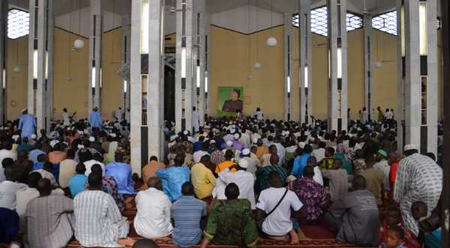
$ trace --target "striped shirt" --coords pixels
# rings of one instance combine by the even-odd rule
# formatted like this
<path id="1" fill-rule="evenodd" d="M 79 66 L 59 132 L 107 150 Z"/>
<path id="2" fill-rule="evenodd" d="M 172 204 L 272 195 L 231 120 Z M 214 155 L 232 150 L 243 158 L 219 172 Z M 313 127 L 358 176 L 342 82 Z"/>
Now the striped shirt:
<path id="1" fill-rule="evenodd" d="M 26 209 L 25 220 L 27 224 L 26 241 L 26 247 L 36 247 L 57 248 L 66 246 L 73 236 L 72 223 L 73 225 L 73 200 L 62 195 L 53 194 L 48 196 L 35 198 L 29 202 Z"/>
<path id="2" fill-rule="evenodd" d="M 183 247 L 188 247 L 193 246 L 199 243 L 202 237 L 202 231 L 200 225 L 201 218 L 207 214 L 205 202 L 197 199 L 193 196 L 184 196 L 181 198 L 172 205 L 171 211 L 171 215 L 175 222 L 175 227 L 172 236 L 173 242 L 177 245 Z"/>
<path id="3" fill-rule="evenodd" d="M 78 194 L 74 200 L 75 228 L 75 236 L 82 246 L 93 247 L 91 246 L 112 247 L 119 247 L 117 241 L 121 238 L 126 238 L 129 230 L 129 223 L 125 218 L 121 216 L 120 212 L 112 196 L 99 190 L 88 190 Z"/>

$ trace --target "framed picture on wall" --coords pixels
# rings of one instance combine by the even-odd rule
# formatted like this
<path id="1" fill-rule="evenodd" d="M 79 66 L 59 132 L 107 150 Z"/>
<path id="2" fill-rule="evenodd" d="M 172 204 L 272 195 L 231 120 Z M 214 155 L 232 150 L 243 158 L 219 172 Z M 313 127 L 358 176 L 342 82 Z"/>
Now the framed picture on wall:
<path id="1" fill-rule="evenodd" d="M 218 105 L 217 113 L 219 117 L 229 116 L 230 117 L 236 116 L 237 112 L 242 113 L 244 104 L 243 103 L 243 95 L 244 91 L 243 87 L 235 87 L 229 86 L 231 87 L 218 87 Z"/>

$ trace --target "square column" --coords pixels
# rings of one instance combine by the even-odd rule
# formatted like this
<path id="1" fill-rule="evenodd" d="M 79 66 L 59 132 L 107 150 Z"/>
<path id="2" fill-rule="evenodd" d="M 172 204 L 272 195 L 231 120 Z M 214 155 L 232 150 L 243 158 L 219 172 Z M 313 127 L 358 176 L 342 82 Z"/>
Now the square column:
<path id="1" fill-rule="evenodd" d="M 196 101 L 197 110 L 200 117 L 200 125 L 204 125 L 206 107 L 205 100 L 205 86 L 206 64 L 206 34 L 205 36 L 207 21 L 206 23 L 205 6 L 205 0 L 196 0 L 194 5 L 195 9 L 195 37 L 195 41 L 196 57 L 195 61 L 196 63 L 195 71 L 196 85 L 195 89 Z"/>
<path id="2" fill-rule="evenodd" d="M 364 88 L 364 105 L 368 110 L 369 115 L 369 119 L 371 119 L 371 110 L 373 107 L 373 68 L 372 57 L 373 59 L 372 52 L 373 52 L 372 45 L 372 16 L 369 14 L 364 14 L 364 22 L 363 20 L 364 26 L 364 61 L 365 65 Z"/>
<path id="3" fill-rule="evenodd" d="M 52 24 L 53 22 L 48 20 L 52 15 L 52 6 L 53 0 L 30 0 L 29 4 L 30 8 L 29 48 L 28 79 L 28 113 L 36 115 L 37 125 L 37 132 L 42 129 L 46 129 L 50 121 L 48 117 L 47 103 L 47 94 L 46 90 L 48 75 L 48 62 L 49 52 L 48 47 L 53 43 L 49 41 L 48 29 L 53 29 Z"/>
<path id="4" fill-rule="evenodd" d="M 183 130 L 187 130 L 192 131 L 192 110 L 194 105 L 193 102 L 194 70 L 195 61 L 193 59 L 193 14 L 194 0 L 177 0 L 176 35 L 176 64 L 175 87 L 175 113 L 176 131 L 179 132 Z"/>
<path id="5" fill-rule="evenodd" d="M 164 137 L 163 127 L 164 123 L 163 109 L 164 97 L 164 9 L 164 0 L 132 0 L 131 36 L 130 79 L 131 135 L 131 164 L 134 172 L 140 175 L 142 167 L 146 164 L 151 156 L 156 156 L 160 159 L 163 159 Z"/>
<path id="6" fill-rule="evenodd" d="M 293 93 L 292 89 L 293 89 L 291 82 L 292 78 L 292 63 L 293 65 L 292 52 L 292 13 L 285 13 L 284 16 L 284 80 L 285 84 L 284 111 L 285 120 L 288 121 L 293 118 L 293 99 L 292 95 Z"/>
<path id="7" fill-rule="evenodd" d="M 437 97 L 438 93 L 437 86 L 437 39 L 436 20 L 437 16 L 436 9 L 436 0 L 431 0 L 425 1 L 417 0 L 405 1 L 397 0 L 397 11 L 399 15 L 400 30 L 399 35 L 399 53 L 403 59 L 398 64 L 399 69 L 402 73 L 399 79 L 399 110 L 401 119 L 397 120 L 402 126 L 402 131 L 403 137 L 398 139 L 399 145 L 412 144 L 420 146 L 420 153 L 432 152 L 437 155 L 437 118 L 438 114 L 437 105 Z"/>
<path id="8" fill-rule="evenodd" d="M 209 116 L 210 114 L 210 105 L 211 107 L 210 100 L 209 88 L 210 80 L 210 53 L 211 49 L 210 47 L 211 41 L 210 37 L 211 27 L 211 15 L 207 13 L 205 13 L 204 21 L 205 33 L 205 62 L 204 67 L 205 65 L 205 78 L 204 76 L 205 84 L 205 114 Z"/>
<path id="9" fill-rule="evenodd" d="M 131 38 L 130 40 L 131 33 L 130 16 L 127 15 L 122 17 L 121 42 L 121 55 L 122 59 L 121 60 L 122 66 L 128 65 L 129 67 L 130 59 L 130 44 Z M 127 110 L 130 106 L 130 89 L 129 80 L 122 79 L 121 96 L 121 105 L 124 112 L 126 114 Z"/>
<path id="10" fill-rule="evenodd" d="M 347 130 L 347 93 L 348 89 L 347 79 L 347 42 L 346 19 L 347 0 L 327 0 L 328 12 L 328 35 L 329 57 L 329 82 L 328 97 L 329 105 L 328 109 L 329 113 L 328 126 L 329 131 L 334 130 L 338 131 Z"/>
<path id="11" fill-rule="evenodd" d="M 101 105 L 100 107 L 101 99 L 102 75 L 102 37 L 103 33 L 102 10 L 102 0 L 90 0 L 90 22 L 89 51 L 89 75 L 88 94 L 89 104 L 88 102 L 89 112 L 95 107 L 99 108 L 101 113 Z"/>
<path id="12" fill-rule="evenodd" d="M 7 76 L 6 73 L 7 72 L 6 67 L 6 60 L 7 56 L 6 52 L 7 36 L 7 32 L 8 10 L 8 0 L 5 0 L 0 3 L 0 85 L 1 89 L 0 96 L 0 125 L 3 124 L 6 119 L 6 114 L 5 116 L 6 110 L 5 106 L 6 100 L 6 90 L 5 92 Z"/>
<path id="13" fill-rule="evenodd" d="M 299 46 L 299 77 L 300 99 L 300 123 L 303 124 L 303 123 L 310 124 L 310 117 L 312 114 L 312 62 L 311 29 L 311 0 L 299 0 Z"/>

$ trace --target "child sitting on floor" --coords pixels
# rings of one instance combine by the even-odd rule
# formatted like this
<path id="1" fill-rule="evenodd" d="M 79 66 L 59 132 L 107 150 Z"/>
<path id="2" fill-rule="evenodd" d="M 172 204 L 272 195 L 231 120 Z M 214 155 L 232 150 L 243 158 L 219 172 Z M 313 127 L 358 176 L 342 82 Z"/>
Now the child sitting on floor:
<path id="1" fill-rule="evenodd" d="M 428 211 L 428 207 L 425 203 L 421 201 L 417 201 L 412 204 L 411 209 L 412 215 L 415 220 L 419 222 L 427 218 Z M 440 242 L 441 244 L 441 230 L 440 228 L 431 233 L 426 233 L 424 237 L 424 238 L 425 239 L 419 238 L 425 242 L 425 247 L 430 248 L 441 247 Z M 419 233 L 419 237 L 420 237 L 422 233 Z"/>
<path id="2" fill-rule="evenodd" d="M 407 248 L 407 247 L 404 243 L 405 233 L 403 228 L 399 226 L 395 225 L 389 227 L 386 233 L 386 235 L 384 243 L 382 243 L 381 247 L 384 248 Z"/>
<path id="3" fill-rule="evenodd" d="M 407 229 L 403 226 L 401 212 L 398 208 L 391 207 L 393 208 L 389 208 L 385 219 L 383 222 L 382 226 L 380 229 L 380 243 L 382 244 L 385 242 L 387 234 L 388 229 L 393 226 L 397 226 L 403 229 L 404 243 L 404 247 L 409 248 L 419 248 L 420 246 L 418 242 L 408 229 Z"/>

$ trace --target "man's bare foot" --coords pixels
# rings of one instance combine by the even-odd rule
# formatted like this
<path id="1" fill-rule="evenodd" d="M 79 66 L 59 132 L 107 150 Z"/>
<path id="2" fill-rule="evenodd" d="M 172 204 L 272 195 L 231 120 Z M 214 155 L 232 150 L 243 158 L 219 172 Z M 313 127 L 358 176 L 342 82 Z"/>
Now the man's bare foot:
<path id="1" fill-rule="evenodd" d="M 299 237 L 295 229 L 292 229 L 289 233 L 291 237 L 290 245 L 291 243 L 291 245 L 295 245 L 299 244 Z"/>
<path id="2" fill-rule="evenodd" d="M 311 240 L 311 239 L 307 237 L 301 229 L 298 229 L 298 234 L 299 240 Z"/>

